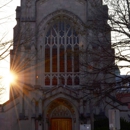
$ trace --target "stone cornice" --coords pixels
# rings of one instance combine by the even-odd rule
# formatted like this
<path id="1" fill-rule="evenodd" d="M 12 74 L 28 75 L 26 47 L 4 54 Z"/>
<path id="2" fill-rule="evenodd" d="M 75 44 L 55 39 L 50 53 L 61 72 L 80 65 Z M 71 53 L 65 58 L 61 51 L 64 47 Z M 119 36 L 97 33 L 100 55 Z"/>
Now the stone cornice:
<path id="1" fill-rule="evenodd" d="M 80 3 L 84 4 L 88 1 L 86 0 L 74 0 L 77 1 Z M 36 0 L 36 2 L 40 2 L 43 3 L 49 0 Z"/>

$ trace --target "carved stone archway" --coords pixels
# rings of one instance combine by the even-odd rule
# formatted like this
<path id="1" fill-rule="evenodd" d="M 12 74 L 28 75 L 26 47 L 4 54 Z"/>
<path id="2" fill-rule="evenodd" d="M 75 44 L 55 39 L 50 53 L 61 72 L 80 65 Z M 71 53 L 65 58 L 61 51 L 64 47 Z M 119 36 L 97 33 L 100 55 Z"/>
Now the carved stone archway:
<path id="1" fill-rule="evenodd" d="M 51 126 L 52 128 L 55 123 L 58 128 L 58 124 L 60 128 L 61 126 L 62 128 L 61 124 L 65 124 L 63 126 L 65 127 L 66 125 L 66 129 L 70 130 L 74 129 L 74 125 L 76 120 L 76 114 L 75 110 L 70 102 L 63 98 L 58 98 L 54 100 L 49 104 L 49 105 L 46 112 L 46 120 L 48 125 L 48 129 L 51 129 Z M 71 127 L 68 127 L 68 123 L 69 125 Z"/>
<path id="2" fill-rule="evenodd" d="M 49 118 L 60 118 L 58 117 L 63 118 L 74 118 L 75 116 L 75 112 L 73 106 L 66 100 L 62 98 L 57 98 L 59 99 L 56 99 L 53 101 L 52 102 L 49 106 L 47 112 L 48 119 Z"/>
<path id="3" fill-rule="evenodd" d="M 66 10 L 60 9 L 62 10 L 58 10 L 56 11 L 51 13 L 42 19 L 38 26 L 38 36 L 39 36 L 43 35 L 43 31 L 46 31 L 49 26 L 50 28 L 51 23 L 55 21 L 55 20 L 62 19 L 66 19 L 70 21 L 71 24 L 72 22 L 73 26 L 74 24 L 76 28 L 75 29 L 77 28 L 78 31 L 80 31 L 80 33 L 85 33 L 86 31 L 85 24 L 78 16 L 71 12 Z"/>
<path id="4" fill-rule="evenodd" d="M 51 118 L 72 118 L 71 115 L 71 113 L 68 108 L 63 105 L 60 105 L 54 109 L 51 114 Z"/>

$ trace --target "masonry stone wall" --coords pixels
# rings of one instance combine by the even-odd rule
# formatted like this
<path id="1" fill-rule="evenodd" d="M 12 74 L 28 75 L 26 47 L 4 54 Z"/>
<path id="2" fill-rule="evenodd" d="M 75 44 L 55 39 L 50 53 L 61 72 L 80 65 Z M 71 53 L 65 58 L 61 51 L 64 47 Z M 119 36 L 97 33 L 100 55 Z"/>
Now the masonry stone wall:
<path id="1" fill-rule="evenodd" d="M 51 13 L 56 11 L 57 10 L 64 9 L 62 10 L 67 10 L 75 14 L 81 19 L 85 22 L 86 20 L 86 12 L 87 14 L 86 7 L 86 2 L 83 0 L 82 1 L 76 0 L 59 0 L 61 1 L 57 0 L 49 0 L 42 3 L 40 2 L 37 3 L 37 20 L 36 20 L 38 24 L 44 17 L 45 17 Z"/>

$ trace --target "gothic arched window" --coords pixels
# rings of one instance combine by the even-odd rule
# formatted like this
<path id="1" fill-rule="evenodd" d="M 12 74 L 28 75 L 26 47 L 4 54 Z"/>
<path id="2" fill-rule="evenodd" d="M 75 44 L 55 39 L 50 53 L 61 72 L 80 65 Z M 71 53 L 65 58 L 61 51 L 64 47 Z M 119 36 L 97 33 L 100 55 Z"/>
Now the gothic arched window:
<path id="1" fill-rule="evenodd" d="M 55 77 L 53 77 L 52 81 L 52 85 L 57 85 L 57 78 Z"/>
<path id="2" fill-rule="evenodd" d="M 72 85 L 72 78 L 69 76 L 67 80 L 67 85 Z"/>
<path id="3" fill-rule="evenodd" d="M 50 85 L 50 81 L 49 77 L 46 77 L 45 79 L 45 83 L 46 85 Z"/>
<path id="4" fill-rule="evenodd" d="M 76 59 L 79 59 L 79 49 L 78 45 L 75 45 L 74 48 L 74 72 L 79 72 L 79 60 Z"/>
<path id="5" fill-rule="evenodd" d="M 45 48 L 46 52 L 45 50 L 45 72 L 50 72 L 50 47 L 47 45 Z"/>
<path id="6" fill-rule="evenodd" d="M 74 83 L 75 85 L 79 85 L 79 77 L 75 77 L 74 79 Z"/>
<path id="7" fill-rule="evenodd" d="M 59 60 L 60 64 L 60 72 L 64 72 L 65 70 L 65 52 L 64 54 L 65 50 L 64 52 L 64 47 L 63 44 L 60 48 L 60 62 Z"/>
<path id="8" fill-rule="evenodd" d="M 54 45 L 52 48 L 52 72 L 57 72 L 57 46 Z"/>
<path id="9" fill-rule="evenodd" d="M 48 73 L 50 74 L 50 78 L 52 81 L 50 80 L 50 85 L 55 85 L 60 82 L 59 80 L 59 76 L 65 77 L 64 78 L 64 84 L 67 85 L 73 85 L 72 82 L 73 80 L 74 82 L 74 78 L 73 74 L 79 72 L 79 56 L 72 52 L 78 52 L 79 48 L 79 39 L 78 35 L 74 29 L 74 27 L 65 20 L 60 20 L 58 21 L 57 21 L 53 24 L 51 26 L 47 32 L 45 38 L 45 74 Z M 71 75 L 68 80 L 68 78 L 67 78 L 70 73 Z M 54 79 L 52 75 L 56 75 Z M 47 83 L 49 82 L 45 82 L 45 85 L 49 84 Z M 77 86 L 77 83 L 76 84 Z"/>

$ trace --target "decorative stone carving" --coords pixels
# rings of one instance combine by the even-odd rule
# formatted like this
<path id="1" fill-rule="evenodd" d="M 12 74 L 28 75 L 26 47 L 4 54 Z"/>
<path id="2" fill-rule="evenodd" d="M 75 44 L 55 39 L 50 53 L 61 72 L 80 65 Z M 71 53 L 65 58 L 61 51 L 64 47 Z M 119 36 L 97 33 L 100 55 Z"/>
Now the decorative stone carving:
<path id="1" fill-rule="evenodd" d="M 60 117 L 58 118 L 63 117 L 65 118 L 66 117 L 67 118 L 71 118 L 71 114 L 69 110 L 69 109 L 62 105 L 61 105 L 57 107 L 53 110 L 51 117 L 53 118 L 57 118 Z"/>
<path id="2" fill-rule="evenodd" d="M 26 7 L 29 8 L 30 8 L 32 4 L 31 5 L 31 0 L 27 0 L 26 3 Z"/>
<path id="3" fill-rule="evenodd" d="M 32 16 L 32 1 L 31 0 L 27 0 L 26 3 L 26 17 L 28 17 Z"/>
<path id="4" fill-rule="evenodd" d="M 22 15 L 21 20 L 24 21 L 35 21 L 35 1 L 37 0 L 26 0 L 24 4 L 24 8 L 22 8 Z"/>
<path id="5" fill-rule="evenodd" d="M 51 103 L 47 112 L 48 116 L 51 112 L 52 114 L 54 110 L 58 107 L 60 108 L 57 109 L 61 108 L 63 108 L 58 106 L 62 106 L 61 105 L 63 106 L 70 111 L 70 112 L 73 116 L 75 113 L 75 112 L 72 106 L 69 102 L 64 99 L 59 99 L 61 98 L 57 99 Z"/>
<path id="6" fill-rule="evenodd" d="M 38 32 L 40 33 L 39 36 L 42 34 L 44 30 L 47 30 L 45 29 L 49 27 L 48 26 L 52 23 L 50 22 L 54 22 L 54 20 L 62 19 L 66 19 L 67 20 L 71 22 L 69 23 L 72 23 L 76 27 L 79 32 L 80 30 L 80 34 L 83 33 L 87 32 L 86 31 L 85 26 L 86 26 L 84 22 L 83 24 L 83 21 L 76 15 L 69 11 L 65 10 L 64 10 L 60 9 L 62 10 L 58 10 L 54 12 L 53 12 L 42 19 L 42 20 L 38 26 Z"/>

